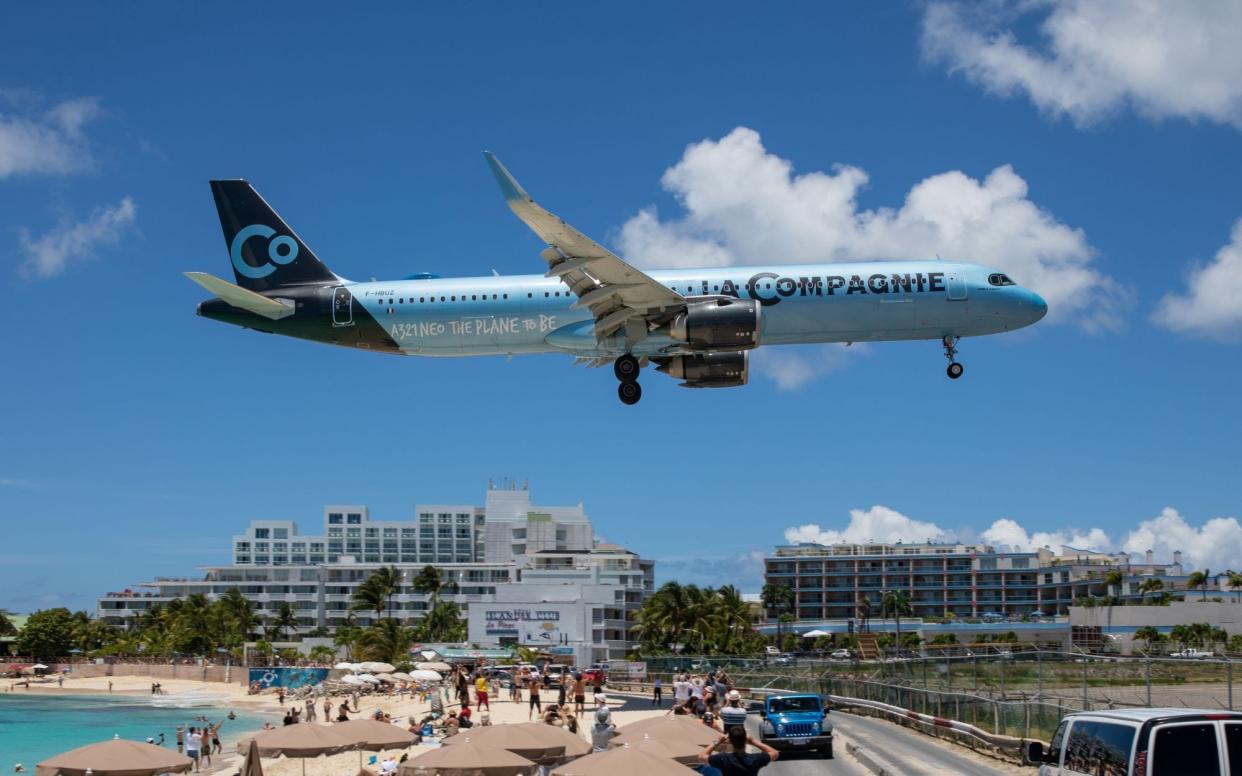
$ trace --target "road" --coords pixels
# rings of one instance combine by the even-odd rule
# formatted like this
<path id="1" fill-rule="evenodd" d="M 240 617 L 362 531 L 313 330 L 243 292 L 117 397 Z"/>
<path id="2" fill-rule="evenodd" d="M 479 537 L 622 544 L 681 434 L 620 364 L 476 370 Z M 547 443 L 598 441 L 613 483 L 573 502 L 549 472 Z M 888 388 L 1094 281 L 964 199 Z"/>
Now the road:
<path id="1" fill-rule="evenodd" d="M 763 776 L 820 776 L 825 773 L 834 776 L 870 776 L 871 772 L 856 761 L 846 750 L 846 742 L 856 744 L 893 767 L 894 772 L 903 776 L 1014 776 L 1019 774 L 1033 776 L 1035 769 L 1006 764 L 883 720 L 837 712 L 830 716 L 836 735 L 834 760 L 826 761 L 813 754 L 794 753 L 786 755 L 763 771 Z"/>

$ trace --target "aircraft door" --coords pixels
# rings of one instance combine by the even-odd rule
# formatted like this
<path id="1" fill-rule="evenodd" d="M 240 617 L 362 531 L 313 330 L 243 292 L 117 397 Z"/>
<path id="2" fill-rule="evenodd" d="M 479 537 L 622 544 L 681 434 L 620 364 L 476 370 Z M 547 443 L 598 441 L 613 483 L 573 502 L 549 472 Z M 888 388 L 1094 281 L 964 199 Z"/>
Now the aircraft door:
<path id="1" fill-rule="evenodd" d="M 946 274 L 946 289 L 947 299 L 951 301 L 965 301 L 967 298 L 967 287 L 965 279 L 959 271 L 953 271 Z"/>
<path id="2" fill-rule="evenodd" d="M 353 325 L 352 312 L 352 295 L 347 288 L 339 286 L 333 289 L 333 302 L 332 304 L 333 326 L 349 326 Z"/>

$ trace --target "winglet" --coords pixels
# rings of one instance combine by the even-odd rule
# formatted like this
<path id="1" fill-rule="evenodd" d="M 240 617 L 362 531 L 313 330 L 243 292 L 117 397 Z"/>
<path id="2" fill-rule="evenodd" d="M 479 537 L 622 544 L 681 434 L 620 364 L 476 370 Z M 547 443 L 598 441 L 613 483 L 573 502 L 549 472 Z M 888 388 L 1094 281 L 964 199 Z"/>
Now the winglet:
<path id="1" fill-rule="evenodd" d="M 515 200 L 530 202 L 532 199 L 503 165 L 490 151 L 484 151 L 484 155 L 499 185 L 506 200 L 510 202 Z"/>

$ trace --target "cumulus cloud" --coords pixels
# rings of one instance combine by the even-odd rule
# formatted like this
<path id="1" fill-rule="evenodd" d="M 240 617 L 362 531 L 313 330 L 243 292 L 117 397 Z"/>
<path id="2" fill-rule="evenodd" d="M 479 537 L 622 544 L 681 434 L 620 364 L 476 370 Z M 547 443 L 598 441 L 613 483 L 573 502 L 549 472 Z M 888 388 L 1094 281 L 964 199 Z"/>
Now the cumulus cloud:
<path id="1" fill-rule="evenodd" d="M 915 520 L 885 506 L 875 505 L 868 510 L 850 509 L 850 518 L 845 527 L 839 530 L 822 528 L 819 524 L 807 524 L 786 529 L 785 534 L 786 541 L 793 543 L 809 542 L 822 544 L 884 542 L 888 543 L 905 542 L 951 541 L 955 536 L 934 523 Z"/>
<path id="2" fill-rule="evenodd" d="M 999 547 L 1007 547 L 1013 550 L 1030 552 L 1042 547 L 1047 547 L 1057 550 L 1062 546 L 1103 551 L 1112 549 L 1112 542 L 1103 530 L 1096 528 L 1080 531 L 1071 529 L 1028 533 L 1020 524 L 1011 519 L 1000 519 L 993 522 L 991 526 L 980 534 L 980 538 L 986 543 Z"/>
<path id="3" fill-rule="evenodd" d="M 932 2 L 926 8 L 922 25 L 922 44 L 925 55 L 997 95 L 1025 94 L 1039 108 L 1052 116 L 1067 116 L 1079 126 L 1091 125 L 1120 110 L 1131 109 L 1151 119 L 1176 118 L 1210 121 L 1242 128 L 1242 5 L 1228 0 L 1205 0 L 1201 2 L 1168 2 L 1164 0 L 1044 0 L 1040 2 L 1001 1 L 988 3 Z M 1016 30 L 1038 16 L 1038 42 L 1022 43 Z"/>
<path id="4" fill-rule="evenodd" d="M 1067 226 L 1028 198 L 1028 184 L 1008 165 L 995 168 L 982 181 L 955 170 L 935 175 L 913 185 L 899 208 L 860 209 L 856 197 L 869 178 L 861 168 L 838 164 L 830 170 L 794 174 L 791 162 L 765 150 L 758 132 L 741 126 L 719 140 L 708 139 L 688 146 L 681 160 L 663 174 L 662 184 L 686 210 L 682 217 L 662 220 L 654 208 L 643 209 L 621 227 L 618 246 L 628 258 L 643 266 L 677 267 L 772 263 L 800 263 L 876 259 L 933 259 L 937 255 L 996 266 L 1049 300 L 1049 320 L 1075 321 L 1091 330 L 1118 329 L 1130 292 L 1091 266 L 1094 253 L 1082 230 Z"/>
<path id="5" fill-rule="evenodd" d="M 65 174 L 87 169 L 93 164 L 83 129 L 87 123 L 102 113 L 96 98 L 78 98 L 60 103 L 45 112 L 36 114 L 0 113 L 0 179 L 20 174 Z"/>
<path id="6" fill-rule="evenodd" d="M 824 376 L 843 369 L 853 360 L 867 352 L 867 346 L 861 342 L 847 347 L 843 344 L 833 344 L 798 347 L 763 348 L 753 351 L 751 355 L 752 365 L 758 373 L 773 380 L 781 390 L 797 390 L 807 383 Z"/>
<path id="7" fill-rule="evenodd" d="M 1160 562 L 1170 562 L 1174 551 L 1181 551 L 1187 567 L 1221 569 L 1242 567 L 1242 524 L 1234 517 L 1214 517 L 1197 527 L 1191 524 L 1173 508 L 1167 507 L 1156 517 L 1141 521 L 1119 541 L 1113 541 L 1105 531 L 1097 527 L 1082 529 L 1067 528 L 1048 531 L 1030 531 L 1012 519 L 998 519 L 982 532 L 947 530 L 934 523 L 915 519 L 882 505 L 877 505 L 868 510 L 850 510 L 848 523 L 838 528 L 812 523 L 787 528 L 784 533 L 786 542 L 827 544 L 882 542 L 890 543 L 955 542 L 981 542 L 1003 550 L 1031 552 L 1045 546 L 1058 553 L 1062 546 L 1141 556 L 1150 548 Z"/>
<path id="8" fill-rule="evenodd" d="M 1187 281 L 1187 289 L 1183 294 L 1167 294 L 1158 305 L 1153 315 L 1155 322 L 1174 331 L 1232 341 L 1242 339 L 1242 278 L 1242 218 L 1233 225 L 1230 243 L 1221 248 L 1211 262 L 1192 268 Z"/>
<path id="9" fill-rule="evenodd" d="M 47 278 L 61 274 L 70 262 L 91 259 L 98 247 L 116 244 L 124 232 L 133 225 L 136 217 L 136 207 L 131 197 L 125 197 L 114 206 L 98 208 L 84 221 L 62 223 L 40 237 L 32 238 L 26 230 L 19 230 L 20 243 L 26 258 L 19 270 L 22 276 L 29 278 Z"/>

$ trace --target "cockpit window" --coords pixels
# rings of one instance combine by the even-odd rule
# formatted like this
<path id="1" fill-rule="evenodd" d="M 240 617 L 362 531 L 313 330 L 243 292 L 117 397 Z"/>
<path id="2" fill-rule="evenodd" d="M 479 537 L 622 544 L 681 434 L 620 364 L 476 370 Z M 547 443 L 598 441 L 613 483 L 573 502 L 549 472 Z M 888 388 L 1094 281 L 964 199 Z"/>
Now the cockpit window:
<path id="1" fill-rule="evenodd" d="M 998 273 L 995 273 L 988 276 L 988 283 L 994 286 L 1004 286 L 1015 285 L 1015 283 L 1006 275 Z"/>

